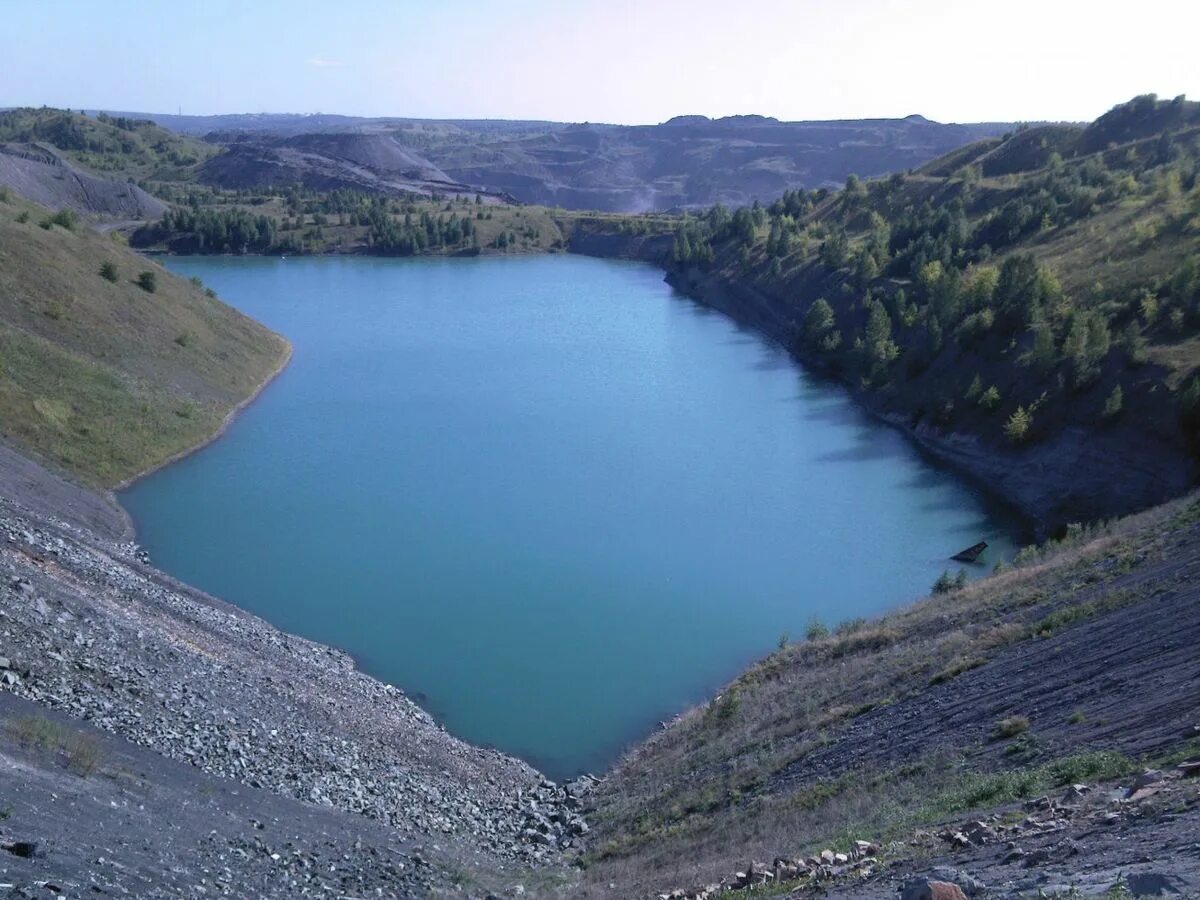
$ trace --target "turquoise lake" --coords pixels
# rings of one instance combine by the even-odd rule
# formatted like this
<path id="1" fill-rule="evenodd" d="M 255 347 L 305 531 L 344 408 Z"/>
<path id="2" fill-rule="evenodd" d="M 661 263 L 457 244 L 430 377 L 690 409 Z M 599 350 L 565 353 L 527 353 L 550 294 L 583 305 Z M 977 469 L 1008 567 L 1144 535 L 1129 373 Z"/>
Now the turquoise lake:
<path id="1" fill-rule="evenodd" d="M 984 538 L 994 544 L 979 572 L 1012 549 L 1020 524 L 960 479 L 926 461 L 902 435 L 869 419 L 840 388 L 801 371 L 780 348 L 674 292 L 651 266 L 560 255 L 477 259 L 268 258 L 172 258 L 168 267 L 217 288 L 222 298 L 287 336 L 296 347 L 292 364 L 217 442 L 122 492 L 143 544 L 160 567 L 286 629 L 348 650 L 365 670 L 406 690 L 457 735 L 522 756 L 554 777 L 603 768 L 657 723 L 701 700 L 788 634 L 801 638 L 812 616 L 828 622 L 875 614 L 927 593 L 951 553 Z"/>

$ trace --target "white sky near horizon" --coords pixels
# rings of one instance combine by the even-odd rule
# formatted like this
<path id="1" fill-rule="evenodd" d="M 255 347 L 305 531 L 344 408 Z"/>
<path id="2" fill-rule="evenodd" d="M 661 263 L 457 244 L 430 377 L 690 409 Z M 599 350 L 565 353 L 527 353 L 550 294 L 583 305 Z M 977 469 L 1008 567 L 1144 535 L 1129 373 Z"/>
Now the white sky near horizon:
<path id="1" fill-rule="evenodd" d="M 939 121 L 1088 120 L 1139 93 L 1200 98 L 1200 0 L 1143 0 L 1137 4 L 1072 0 L 843 0 L 835 3 L 806 0 L 350 0 L 337 4 L 307 0 L 175 0 L 0 0 L 0 106 L 28 105 L 166 113 L 320 112 L 375 116 L 536 119 L 642 124 L 685 114 L 725 115 L 755 113 L 789 119 L 896 117 L 917 113 Z"/>

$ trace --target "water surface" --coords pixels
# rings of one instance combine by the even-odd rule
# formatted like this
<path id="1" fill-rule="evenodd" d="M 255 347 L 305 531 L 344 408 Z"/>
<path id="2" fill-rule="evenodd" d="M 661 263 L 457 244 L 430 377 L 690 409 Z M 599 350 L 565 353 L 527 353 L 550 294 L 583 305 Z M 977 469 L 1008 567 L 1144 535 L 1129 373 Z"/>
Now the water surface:
<path id="1" fill-rule="evenodd" d="M 120 497 L 136 520 L 140 539 L 160 566 L 293 632 L 343 647 L 373 674 L 413 693 L 457 735 L 524 756 L 555 776 L 601 767 L 660 720 L 698 701 L 787 634 L 800 636 L 814 615 L 830 623 L 878 612 L 926 592 L 952 552 L 985 537 L 1005 553 L 1015 526 L 967 485 L 924 461 L 901 435 L 866 418 L 840 389 L 803 374 L 776 346 L 675 294 L 653 267 L 567 256 L 450 260 L 177 258 L 168 265 L 215 287 L 223 298 L 291 338 L 296 350 L 290 366 L 214 445 L 140 482 Z"/>

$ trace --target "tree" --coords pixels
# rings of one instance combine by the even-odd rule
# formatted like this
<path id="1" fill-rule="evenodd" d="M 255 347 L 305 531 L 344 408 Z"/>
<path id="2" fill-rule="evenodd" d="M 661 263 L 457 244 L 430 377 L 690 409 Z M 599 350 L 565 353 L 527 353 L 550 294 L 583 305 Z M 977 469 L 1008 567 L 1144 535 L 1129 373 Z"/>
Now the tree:
<path id="1" fill-rule="evenodd" d="M 804 326 L 804 336 L 807 341 L 814 344 L 818 342 L 823 338 L 834 328 L 836 321 L 832 307 L 824 298 L 818 298 L 809 309 L 805 317 Z"/>
<path id="2" fill-rule="evenodd" d="M 1106 401 L 1103 410 L 1103 415 L 1105 419 L 1114 419 L 1121 413 L 1123 406 L 1123 392 L 1121 387 L 1118 383 L 1113 389 Z"/>
<path id="3" fill-rule="evenodd" d="M 1074 384 L 1077 389 L 1085 387 L 1094 381 L 1099 375 L 1099 365 L 1110 350 L 1111 340 L 1107 324 L 1102 314 L 1095 311 L 1075 313 L 1072 317 L 1063 349 L 1072 366 Z"/>
<path id="4" fill-rule="evenodd" d="M 1005 423 L 1005 433 L 1009 440 L 1017 444 L 1022 443 L 1028 438 L 1033 419 L 1032 413 L 1023 406 L 1019 406 Z"/>
<path id="5" fill-rule="evenodd" d="M 1039 272 L 1036 262 L 1031 254 L 1015 254 L 1006 259 L 1000 270 L 994 294 L 999 321 L 1011 332 L 1031 323 L 1030 310 L 1039 304 L 1038 278 Z"/>
<path id="6" fill-rule="evenodd" d="M 999 404 L 1001 400 L 1001 396 L 995 385 L 991 385 L 979 396 L 978 405 L 985 410 L 990 411 L 996 408 Z"/>
<path id="7" fill-rule="evenodd" d="M 870 367 L 873 376 L 878 374 L 898 356 L 899 348 L 892 339 L 892 322 L 890 316 L 882 303 L 874 300 L 868 300 L 868 318 L 864 338 L 865 347 L 869 356 Z"/>
<path id="8" fill-rule="evenodd" d="M 845 265 L 848 257 L 848 243 L 844 232 L 838 231 L 830 235 L 820 246 L 819 255 L 821 263 L 830 269 L 840 269 Z"/>
<path id="9" fill-rule="evenodd" d="M 106 280 L 110 282 L 116 282 L 118 279 L 118 272 L 115 264 L 110 261 L 102 264 L 99 270 L 99 275 Z"/>
<path id="10" fill-rule="evenodd" d="M 155 293 L 157 289 L 157 280 L 156 275 L 153 271 L 145 270 L 140 273 L 136 282 L 138 286 L 148 293 Z"/>

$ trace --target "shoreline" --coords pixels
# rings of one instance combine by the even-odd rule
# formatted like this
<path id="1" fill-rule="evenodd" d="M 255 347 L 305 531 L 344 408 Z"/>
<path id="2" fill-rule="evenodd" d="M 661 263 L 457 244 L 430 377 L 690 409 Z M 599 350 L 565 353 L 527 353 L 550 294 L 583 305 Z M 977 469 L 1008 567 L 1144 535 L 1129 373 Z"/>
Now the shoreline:
<path id="1" fill-rule="evenodd" d="M 570 236 L 569 252 L 602 258 L 639 260 L 657 266 L 671 286 L 699 305 L 723 314 L 781 346 L 797 364 L 844 387 L 859 408 L 884 424 L 898 428 L 920 452 L 1018 514 L 1039 542 L 1059 532 L 1071 523 L 1101 521 L 1135 513 L 1185 494 L 1195 486 L 1195 469 L 1161 442 L 1129 443 L 1117 429 L 1088 429 L 1078 426 L 1067 427 L 1045 440 L 1017 450 L 986 442 L 978 434 L 942 430 L 914 418 L 912 409 L 894 408 L 805 355 L 795 345 L 789 300 L 748 280 L 736 280 L 719 271 L 710 272 L 671 263 L 669 238 L 580 231 Z"/>
<path id="2" fill-rule="evenodd" d="M 116 495 L 146 477 L 205 448 L 223 436 L 243 411 L 252 403 L 281 375 L 291 362 L 294 354 L 294 347 L 286 337 L 277 335 L 283 343 L 283 355 L 276 367 L 249 394 L 230 409 L 214 432 L 199 442 L 181 450 L 167 458 L 127 478 L 105 491 L 105 496 L 119 508 L 129 520 L 132 527 L 132 520 L 124 509 Z"/>

